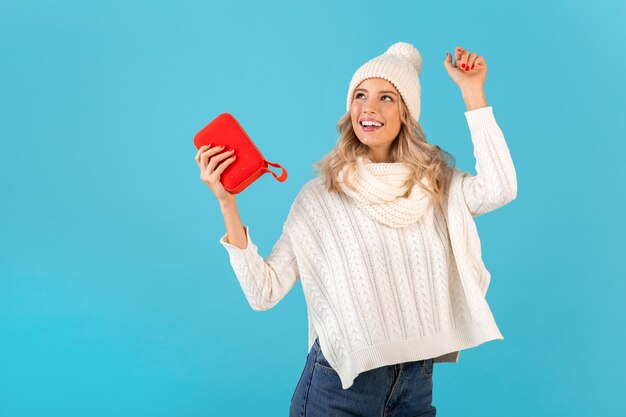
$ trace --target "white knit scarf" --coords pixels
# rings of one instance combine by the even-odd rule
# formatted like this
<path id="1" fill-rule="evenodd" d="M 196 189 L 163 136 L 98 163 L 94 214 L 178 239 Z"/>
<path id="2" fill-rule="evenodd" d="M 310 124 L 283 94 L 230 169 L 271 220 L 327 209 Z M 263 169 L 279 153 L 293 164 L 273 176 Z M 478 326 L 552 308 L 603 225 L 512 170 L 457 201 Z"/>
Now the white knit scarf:
<path id="1" fill-rule="evenodd" d="M 358 156 L 356 162 L 356 169 L 349 178 L 350 183 L 356 187 L 356 192 L 348 188 L 343 181 L 347 171 L 348 166 L 344 167 L 338 175 L 338 183 L 343 192 L 354 199 L 362 210 L 373 219 L 378 222 L 394 228 L 403 227 L 419 220 L 427 209 L 431 206 L 432 197 L 415 182 L 408 197 L 404 197 L 409 186 L 404 183 L 410 178 L 412 173 L 409 165 L 401 162 L 393 163 L 375 163 L 365 156 Z M 423 178 L 422 183 L 429 185 L 427 178 Z"/>

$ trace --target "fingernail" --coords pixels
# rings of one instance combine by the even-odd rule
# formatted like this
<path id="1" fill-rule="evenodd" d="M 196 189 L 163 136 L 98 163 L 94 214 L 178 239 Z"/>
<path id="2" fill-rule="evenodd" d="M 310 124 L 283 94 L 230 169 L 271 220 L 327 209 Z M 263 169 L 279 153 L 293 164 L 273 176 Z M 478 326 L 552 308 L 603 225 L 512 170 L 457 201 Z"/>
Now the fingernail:
<path id="1" fill-rule="evenodd" d="M 465 64 L 463 62 L 462 67 L 463 68 L 465 68 Z"/>

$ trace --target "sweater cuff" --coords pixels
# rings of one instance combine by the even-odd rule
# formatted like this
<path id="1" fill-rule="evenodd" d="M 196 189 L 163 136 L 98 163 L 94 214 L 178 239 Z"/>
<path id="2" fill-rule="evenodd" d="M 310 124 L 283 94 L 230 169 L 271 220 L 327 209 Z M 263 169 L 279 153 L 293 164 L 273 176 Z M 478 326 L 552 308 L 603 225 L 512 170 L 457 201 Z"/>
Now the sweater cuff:
<path id="1" fill-rule="evenodd" d="M 472 110 L 467 111 L 463 114 L 465 114 L 470 131 L 481 131 L 486 130 L 490 128 L 498 127 L 497 123 L 493 114 L 493 110 L 492 106 L 486 106 L 488 107 L 483 107 Z"/>
<path id="2" fill-rule="evenodd" d="M 232 244 L 227 241 L 227 232 L 220 238 L 219 242 L 224 246 L 231 256 L 235 256 L 240 255 L 253 250 L 254 243 L 252 241 L 249 233 L 248 226 L 243 225 L 245 232 L 247 241 L 246 242 L 246 247 L 242 249 Z"/>

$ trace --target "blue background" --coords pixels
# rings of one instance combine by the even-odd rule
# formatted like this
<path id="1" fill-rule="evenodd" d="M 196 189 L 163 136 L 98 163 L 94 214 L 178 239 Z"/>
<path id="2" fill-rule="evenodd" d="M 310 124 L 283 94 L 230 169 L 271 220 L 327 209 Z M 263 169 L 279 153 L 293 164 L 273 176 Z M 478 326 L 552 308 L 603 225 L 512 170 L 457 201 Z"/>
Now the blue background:
<path id="1" fill-rule="evenodd" d="M 237 197 L 239 211 L 264 256 L 270 253 L 298 189 L 313 176 L 312 165 L 334 147 L 351 76 L 360 65 L 399 40 L 413 43 L 423 55 L 421 123 L 429 140 L 454 154 L 459 168 L 476 172 L 462 95 L 442 67 L 446 52 L 458 45 L 484 55 L 488 68 L 486 95 L 509 146 L 518 174 L 518 198 L 509 205 L 476 219 L 492 280 L 487 298 L 505 339 L 461 352 L 460 363 L 435 365 L 433 402 L 441 416 L 624 416 L 624 362 L 626 273 L 624 265 L 625 93 L 625 3 L 617 1 L 435 2 L 280 2 L 118 1 L 0 2 L 0 200 L 0 417 L 55 416 L 129 416 L 286 415 L 307 354 L 306 306 L 300 282 L 275 308 L 262 313 L 251 311 L 218 238 L 226 231 L 217 201 L 199 176 L 192 136 L 222 111 L 235 114 L 269 161 L 281 163 L 290 175 L 284 184 L 267 174 Z"/>

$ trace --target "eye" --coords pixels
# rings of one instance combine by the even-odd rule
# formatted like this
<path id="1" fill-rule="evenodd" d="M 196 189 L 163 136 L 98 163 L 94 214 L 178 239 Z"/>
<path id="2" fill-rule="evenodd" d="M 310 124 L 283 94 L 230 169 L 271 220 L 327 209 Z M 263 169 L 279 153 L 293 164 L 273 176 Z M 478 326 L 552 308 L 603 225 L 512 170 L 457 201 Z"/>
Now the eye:
<path id="1" fill-rule="evenodd" d="M 359 92 L 355 94 L 355 99 L 359 99 L 361 97 L 359 96 L 364 96 L 364 94 L 360 92 Z M 387 95 L 383 95 L 382 98 L 386 98 L 390 99 L 385 101 L 393 101 L 393 98 L 391 96 Z"/>

